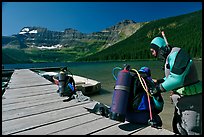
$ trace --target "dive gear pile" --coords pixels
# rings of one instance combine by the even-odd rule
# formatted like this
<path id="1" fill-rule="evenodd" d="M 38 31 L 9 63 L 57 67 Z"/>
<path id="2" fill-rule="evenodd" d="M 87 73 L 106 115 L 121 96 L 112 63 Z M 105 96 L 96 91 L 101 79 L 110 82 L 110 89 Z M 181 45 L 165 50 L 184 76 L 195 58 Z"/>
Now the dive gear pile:
<path id="1" fill-rule="evenodd" d="M 66 96 L 70 97 L 74 94 L 76 93 L 75 86 L 75 82 L 73 78 L 73 74 L 66 68 L 62 68 L 59 74 L 59 95 L 62 96 Z M 68 74 L 70 73 L 71 75 Z"/>
<path id="2" fill-rule="evenodd" d="M 145 123 L 157 128 L 162 126 L 161 118 L 157 115 L 153 115 L 160 113 L 163 109 L 163 100 L 161 94 L 155 94 L 153 97 L 150 93 L 150 89 L 151 91 L 154 87 L 154 83 L 150 76 L 151 76 L 151 73 L 148 67 L 142 67 L 139 71 L 139 72 L 135 69 L 131 69 L 130 66 L 125 64 L 123 69 L 119 67 L 117 67 L 113 68 L 112 72 L 113 76 L 116 81 L 116 83 L 114 87 L 114 91 L 112 99 L 112 103 L 110 107 L 108 107 L 105 105 L 101 103 L 97 103 L 94 107 L 95 108 L 91 109 L 86 108 L 89 112 L 104 116 L 113 120 L 124 122 L 131 111 L 131 117 L 128 118 L 133 119 L 135 119 L 132 117 L 138 116 L 140 115 L 133 115 L 138 113 L 142 114 L 141 112 L 145 112 L 145 116 L 148 112 L 149 114 L 150 119 L 148 121 L 148 117 L 146 117 L 147 119 Z M 115 73 L 116 70 L 120 70 L 118 71 L 118 75 L 116 78 Z M 140 119 L 144 118 L 141 114 L 139 119 Z"/>
<path id="3" fill-rule="evenodd" d="M 64 97 L 68 97 L 68 99 L 62 101 L 65 101 L 63 102 L 70 101 L 71 99 L 75 99 L 78 102 L 86 101 L 90 101 L 91 100 L 90 97 L 83 95 L 82 91 L 77 91 L 75 86 L 75 82 L 73 78 L 73 74 L 65 67 L 66 68 L 61 68 L 61 70 L 57 79 L 58 79 L 59 83 L 59 90 L 58 88 L 57 93 L 59 93 L 59 96 Z"/>
<path id="4" fill-rule="evenodd" d="M 150 91 L 154 89 L 155 85 L 152 79 L 151 78 L 151 73 L 149 68 L 145 67 L 142 67 L 138 72 L 136 69 L 132 69 L 131 70 L 130 65 L 125 65 L 123 71 L 122 69 L 118 67 L 114 68 L 112 72 L 113 76 L 116 80 L 116 85 L 115 85 L 111 108 L 110 113 L 110 119 L 115 120 L 122 122 L 126 121 L 125 120 L 125 114 L 127 111 L 132 112 L 140 112 L 144 111 L 149 112 L 150 120 L 149 118 L 148 124 L 154 127 L 158 126 L 157 119 L 156 121 L 153 117 L 153 113 L 156 114 L 160 113 L 163 109 L 163 104 L 164 102 L 162 97 L 161 94 L 155 94 L 153 97 L 150 93 Z M 119 69 L 118 75 L 117 79 L 115 76 L 115 70 Z"/>

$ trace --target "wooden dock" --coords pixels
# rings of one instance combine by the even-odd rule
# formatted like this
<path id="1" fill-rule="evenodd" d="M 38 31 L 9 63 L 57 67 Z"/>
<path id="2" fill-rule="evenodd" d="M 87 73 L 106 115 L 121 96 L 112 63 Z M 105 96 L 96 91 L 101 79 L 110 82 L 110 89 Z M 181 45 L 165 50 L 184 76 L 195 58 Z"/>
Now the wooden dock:
<path id="1" fill-rule="evenodd" d="M 2 134 L 5 135 L 75 135 L 73 134 L 80 135 L 174 135 L 174 133 L 165 129 L 158 129 L 147 126 L 125 122 L 123 123 L 116 121 L 111 120 L 108 118 L 88 112 L 84 107 L 88 107 L 92 108 L 98 101 L 93 101 L 77 102 L 76 100 L 72 100 L 67 102 L 62 102 L 66 97 L 59 97 L 58 93 L 56 93 L 58 87 L 49 81 L 28 69 L 22 69 L 20 70 L 15 70 L 11 78 L 9 83 L 9 87 L 6 91 L 2 97 Z"/>

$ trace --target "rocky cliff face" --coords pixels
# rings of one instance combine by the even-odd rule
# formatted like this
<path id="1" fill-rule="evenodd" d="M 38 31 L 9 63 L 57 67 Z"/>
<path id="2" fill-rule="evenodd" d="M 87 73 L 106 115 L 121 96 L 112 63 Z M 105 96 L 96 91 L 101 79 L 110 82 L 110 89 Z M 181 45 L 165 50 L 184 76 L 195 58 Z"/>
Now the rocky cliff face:
<path id="1" fill-rule="evenodd" d="M 88 34 L 82 33 L 74 29 L 70 28 L 66 29 L 62 32 L 54 31 L 47 30 L 47 28 L 35 27 L 26 27 L 22 28 L 18 35 L 13 35 L 18 39 L 12 38 L 13 39 L 7 37 L 6 41 L 4 38 L 6 37 L 2 37 L 3 45 L 8 45 L 17 44 L 14 41 L 18 40 L 19 43 L 21 48 L 32 47 L 48 46 L 48 47 L 59 44 L 63 47 L 69 47 L 84 46 L 91 45 L 95 43 L 101 43 L 96 45 L 100 45 L 102 49 L 106 48 L 128 37 L 137 31 L 143 24 L 144 23 L 137 23 L 131 20 L 125 20 L 117 24 L 99 32 L 95 32 Z"/>

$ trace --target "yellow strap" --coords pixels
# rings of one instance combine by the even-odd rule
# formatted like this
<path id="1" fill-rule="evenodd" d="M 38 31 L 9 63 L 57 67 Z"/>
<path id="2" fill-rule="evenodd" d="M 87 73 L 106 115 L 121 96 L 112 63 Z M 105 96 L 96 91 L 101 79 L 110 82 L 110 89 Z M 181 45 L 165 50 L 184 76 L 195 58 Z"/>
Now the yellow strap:
<path id="1" fill-rule="evenodd" d="M 136 72 L 138 76 L 143 88 L 146 92 L 148 95 L 152 97 L 152 96 L 153 95 L 149 94 L 147 86 L 146 85 L 146 89 L 143 82 L 146 82 L 143 80 L 142 82 L 141 77 L 140 75 L 136 69 L 130 69 Z"/>

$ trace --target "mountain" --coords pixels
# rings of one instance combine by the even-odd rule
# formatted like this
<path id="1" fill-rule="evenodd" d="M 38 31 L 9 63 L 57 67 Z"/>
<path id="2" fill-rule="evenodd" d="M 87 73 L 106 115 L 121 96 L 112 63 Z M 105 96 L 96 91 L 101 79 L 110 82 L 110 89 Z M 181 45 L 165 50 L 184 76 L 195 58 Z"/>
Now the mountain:
<path id="1" fill-rule="evenodd" d="M 149 47 L 151 41 L 154 37 L 158 36 L 162 37 L 161 35 L 161 31 L 164 30 L 169 44 L 173 46 L 181 47 L 182 48 L 188 52 L 193 58 L 202 58 L 202 44 L 202 10 L 179 16 L 171 17 L 153 21 L 151 21 L 142 27 L 132 35 L 126 39 L 122 41 L 117 43 L 112 46 L 97 53 L 89 56 L 78 59 L 78 61 L 91 61 L 112 60 L 116 60 L 147 59 L 151 59 L 154 57 L 152 57 L 150 52 Z"/>
<path id="2" fill-rule="evenodd" d="M 125 20 L 120 22 L 115 25 L 105 29 L 100 32 L 95 32 L 88 34 L 82 33 L 74 29 L 70 28 L 66 29 L 62 32 L 50 31 L 45 28 L 37 27 L 25 27 L 17 34 L 10 37 L 2 37 L 2 46 L 3 44 L 2 53 L 2 63 L 16 63 L 23 62 L 21 63 L 40 62 L 56 62 L 79 61 L 90 61 L 113 60 L 123 60 L 146 59 L 152 59 L 149 49 L 149 45 L 152 39 L 157 36 L 161 36 L 161 30 L 164 30 L 168 41 L 170 45 L 179 47 L 183 48 L 194 58 L 202 58 L 202 35 L 202 10 L 199 11 L 183 15 L 151 21 L 143 23 L 137 23 L 133 21 L 129 20 Z"/>
<path id="3" fill-rule="evenodd" d="M 95 43 L 93 42 L 100 43 L 101 43 L 101 47 L 105 48 L 110 46 L 128 37 L 138 30 L 144 23 L 137 23 L 131 20 L 124 20 L 111 27 L 101 31 L 102 32 L 95 32 L 88 34 L 82 33 L 74 29 L 70 28 L 66 29 L 62 32 L 48 30 L 47 28 L 37 27 L 26 27 L 22 28 L 18 34 L 15 34 L 11 37 L 2 37 L 3 41 L 3 46 L 10 45 L 20 45 L 20 48 L 36 47 L 45 46 L 50 47 L 57 44 L 61 45 L 66 48 L 67 47 L 85 46 Z M 21 46 L 22 43 L 27 46 Z M 21 43 L 16 43 L 18 42 L 16 41 L 21 42 Z"/>
<path id="4" fill-rule="evenodd" d="M 123 20 L 115 25 L 105 29 L 100 32 L 95 32 L 88 34 L 82 33 L 72 28 L 65 29 L 63 32 L 53 31 L 46 29 L 48 28 L 36 27 L 26 27 L 22 28 L 18 34 L 15 34 L 10 37 L 2 36 L 3 57 L 11 56 L 6 52 L 6 48 L 12 48 L 16 50 L 24 50 L 25 54 L 27 54 L 27 61 L 41 62 L 67 61 L 73 61 L 78 58 L 93 54 L 98 52 L 111 46 L 116 43 L 125 39 L 137 31 L 141 27 L 146 23 L 137 23 L 131 20 Z M 55 58 L 49 56 L 51 55 Z M 15 56 L 13 53 L 12 56 Z"/>

